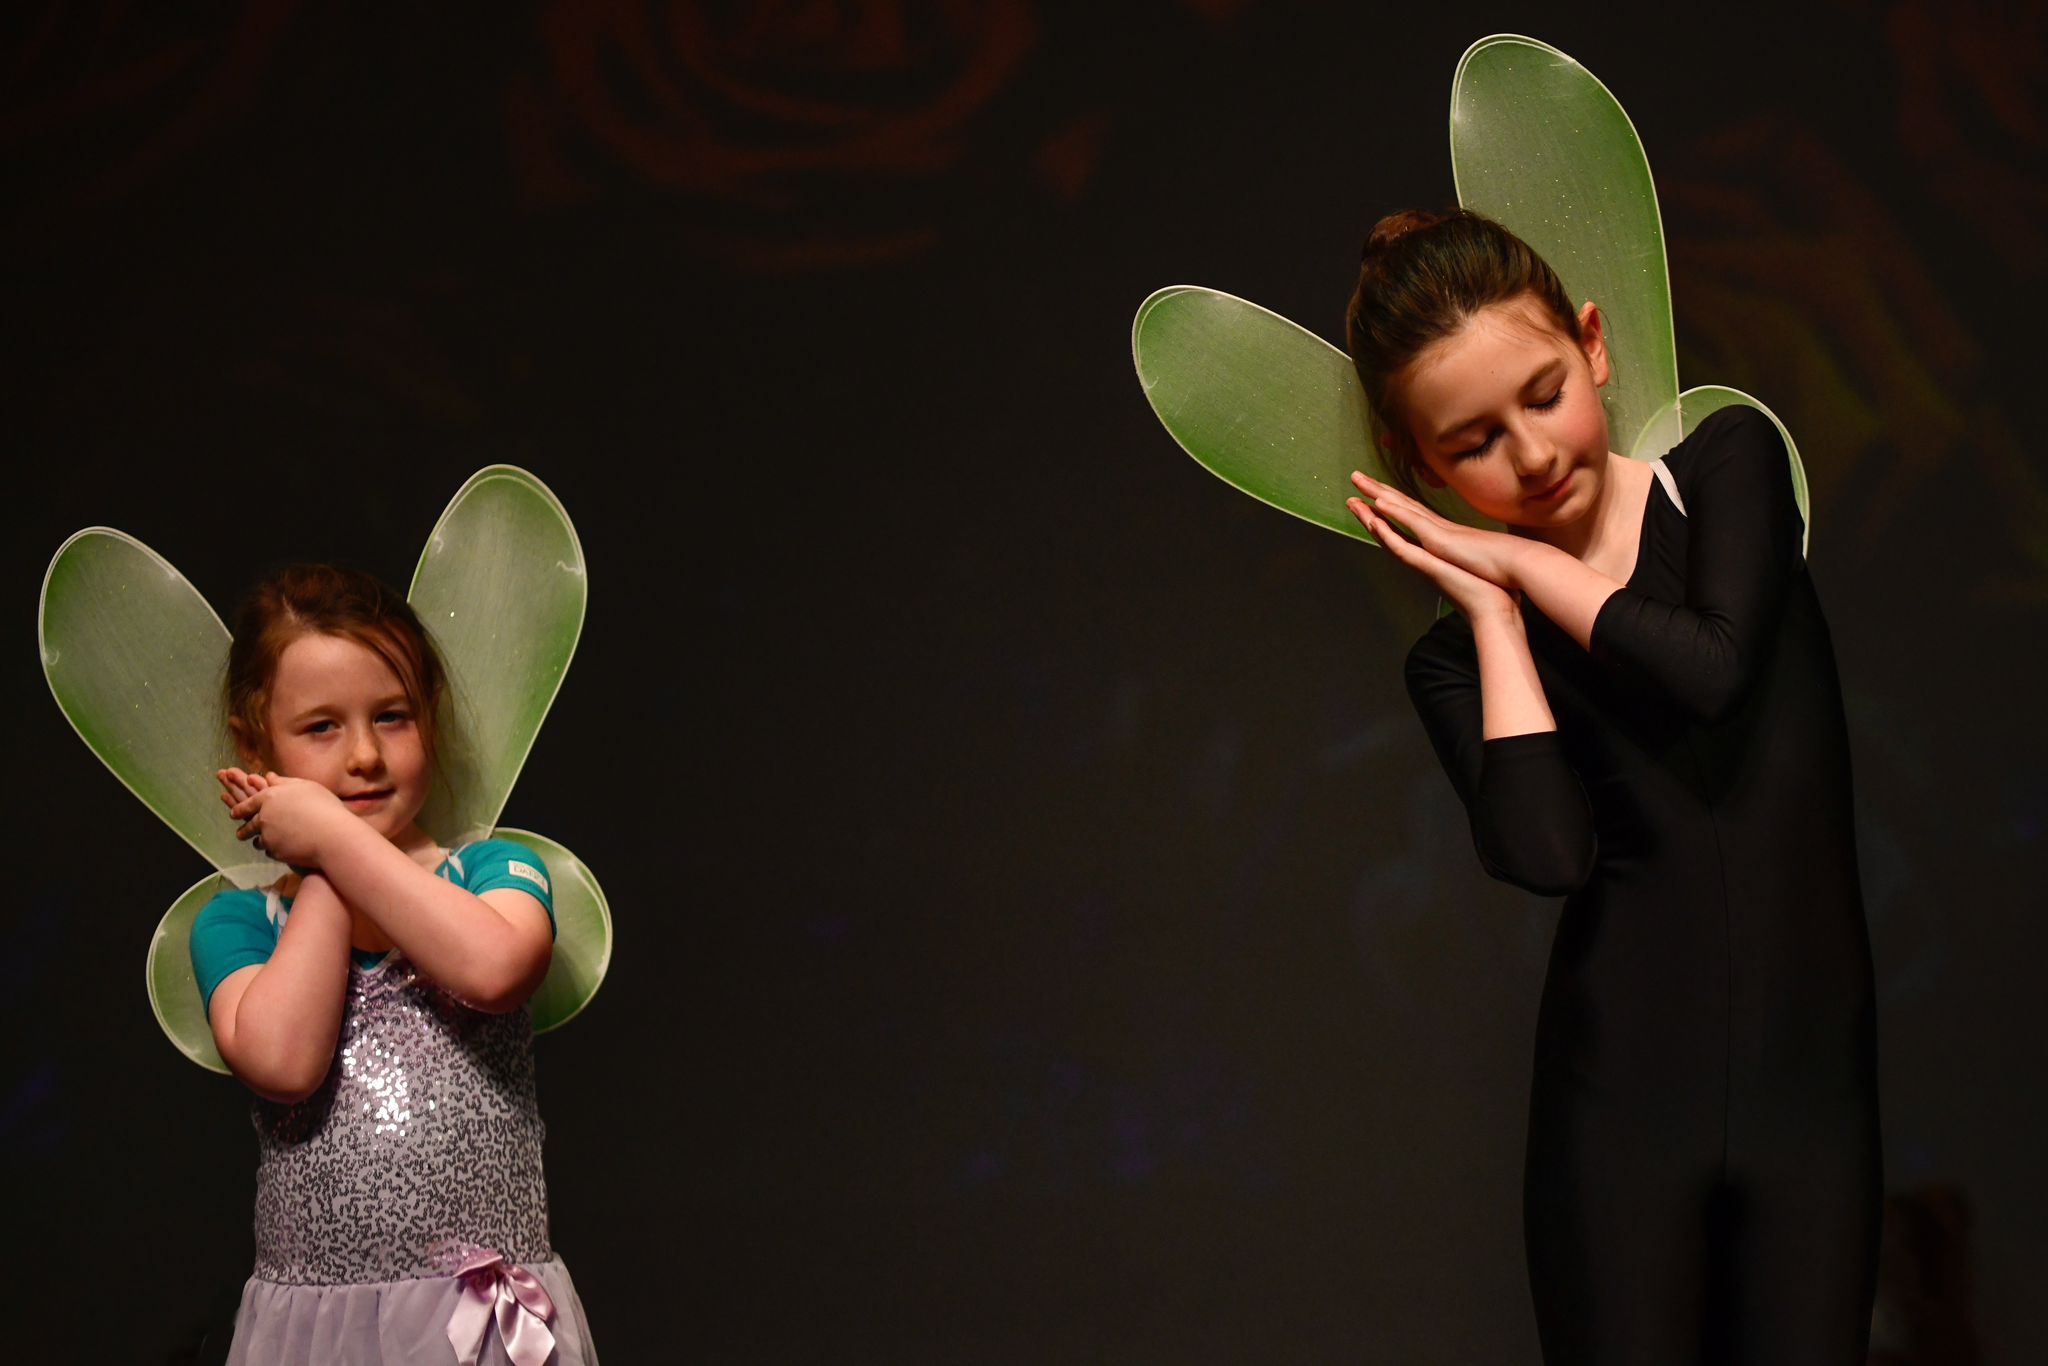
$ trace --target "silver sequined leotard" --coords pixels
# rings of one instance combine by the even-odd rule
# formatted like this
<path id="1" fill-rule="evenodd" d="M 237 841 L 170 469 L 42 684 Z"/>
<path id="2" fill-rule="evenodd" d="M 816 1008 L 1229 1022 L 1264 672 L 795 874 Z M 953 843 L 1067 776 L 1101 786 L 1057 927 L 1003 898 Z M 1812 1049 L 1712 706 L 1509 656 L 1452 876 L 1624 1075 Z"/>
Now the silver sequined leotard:
<path id="1" fill-rule="evenodd" d="M 258 1100 L 253 1117 L 261 1151 L 255 1212 L 256 1278 L 284 1284 L 362 1284 L 444 1274 L 459 1249 L 487 1246 L 522 1264 L 552 1259 L 541 1153 L 544 1129 L 537 1107 L 528 1012 L 485 1014 L 461 1004 L 395 952 L 374 968 L 351 967 L 337 1059 L 323 1087 L 305 1101 L 288 1106 Z"/>

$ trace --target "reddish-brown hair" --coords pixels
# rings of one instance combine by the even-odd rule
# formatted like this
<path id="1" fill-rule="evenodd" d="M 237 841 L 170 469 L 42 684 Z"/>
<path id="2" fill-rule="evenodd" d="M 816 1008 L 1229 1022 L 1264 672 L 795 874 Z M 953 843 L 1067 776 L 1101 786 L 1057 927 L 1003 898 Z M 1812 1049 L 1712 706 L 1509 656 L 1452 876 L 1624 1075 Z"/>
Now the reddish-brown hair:
<path id="1" fill-rule="evenodd" d="M 1461 208 L 1442 213 L 1411 209 L 1386 216 L 1375 225 L 1362 248 L 1359 281 L 1346 312 L 1346 345 L 1370 402 L 1373 420 L 1390 456 L 1395 478 L 1413 493 L 1417 451 L 1391 391 L 1400 373 L 1430 346 L 1459 330 L 1479 310 L 1526 296 L 1575 343 L 1581 337 L 1577 316 L 1554 270 L 1524 242 L 1493 220 Z"/>
<path id="2" fill-rule="evenodd" d="M 328 565 L 288 565 L 257 585 L 243 600 L 235 616 L 224 690 L 227 718 L 238 740 L 268 758 L 270 691 L 282 653 L 293 640 L 308 634 L 332 635 L 355 641 L 377 654 L 397 675 L 413 708 L 427 756 L 434 756 L 438 715 L 446 685 L 444 668 L 429 636 L 404 598 L 367 573 Z"/>

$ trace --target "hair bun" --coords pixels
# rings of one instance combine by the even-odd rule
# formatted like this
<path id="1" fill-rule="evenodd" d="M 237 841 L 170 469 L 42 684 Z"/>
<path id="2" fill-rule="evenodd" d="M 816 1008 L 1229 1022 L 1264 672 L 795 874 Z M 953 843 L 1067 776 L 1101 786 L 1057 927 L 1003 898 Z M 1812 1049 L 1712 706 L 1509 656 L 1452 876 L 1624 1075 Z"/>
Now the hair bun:
<path id="1" fill-rule="evenodd" d="M 1436 226 L 1448 220 L 1452 215 L 1421 209 L 1408 209 L 1389 214 L 1379 220 L 1372 228 L 1361 251 L 1361 259 L 1366 260 L 1386 251 L 1411 233 Z"/>

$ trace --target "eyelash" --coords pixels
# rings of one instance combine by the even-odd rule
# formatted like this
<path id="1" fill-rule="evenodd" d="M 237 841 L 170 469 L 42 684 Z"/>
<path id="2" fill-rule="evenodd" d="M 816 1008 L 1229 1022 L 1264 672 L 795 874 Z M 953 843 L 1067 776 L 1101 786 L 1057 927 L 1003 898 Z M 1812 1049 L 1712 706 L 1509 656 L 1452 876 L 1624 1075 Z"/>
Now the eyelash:
<path id="1" fill-rule="evenodd" d="M 392 718 L 400 722 L 407 722 L 411 719 L 408 712 L 394 709 L 380 712 L 376 719 L 381 722 L 387 718 Z M 310 735 L 319 735 L 323 734 L 336 723 L 323 719 L 307 727 L 306 733 Z"/>
<path id="2" fill-rule="evenodd" d="M 1457 453 L 1452 459 L 1461 461 L 1481 455 L 1491 448 L 1499 434 L 1499 428 L 1489 433 L 1485 440 L 1479 445 Z M 1529 405 L 1539 411 L 1549 411 L 1554 409 L 1560 404 L 1564 394 L 1564 386 L 1560 387 L 1549 399 Z"/>

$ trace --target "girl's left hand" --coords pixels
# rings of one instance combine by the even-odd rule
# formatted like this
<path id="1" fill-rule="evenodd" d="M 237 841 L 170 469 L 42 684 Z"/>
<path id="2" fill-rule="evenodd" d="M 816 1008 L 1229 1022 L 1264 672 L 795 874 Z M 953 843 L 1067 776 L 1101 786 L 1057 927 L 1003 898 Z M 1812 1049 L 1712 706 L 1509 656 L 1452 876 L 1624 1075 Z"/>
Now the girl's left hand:
<path id="1" fill-rule="evenodd" d="M 261 836 L 261 849 L 275 859 L 294 867 L 317 868 L 320 864 L 320 845 L 337 818 L 354 819 L 334 794 L 317 782 L 270 773 L 242 775 L 239 770 L 227 770 L 222 781 L 232 789 L 238 786 L 248 794 L 230 806 L 229 815 L 243 823 L 236 832 L 238 840 Z"/>
<path id="2" fill-rule="evenodd" d="M 1359 472 L 1352 472 L 1352 482 L 1371 503 L 1378 514 L 1409 534 L 1414 543 L 1446 562 L 1513 592 L 1519 589 L 1519 564 L 1532 543 L 1510 534 L 1469 527 L 1443 517 L 1421 501 Z"/>

